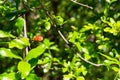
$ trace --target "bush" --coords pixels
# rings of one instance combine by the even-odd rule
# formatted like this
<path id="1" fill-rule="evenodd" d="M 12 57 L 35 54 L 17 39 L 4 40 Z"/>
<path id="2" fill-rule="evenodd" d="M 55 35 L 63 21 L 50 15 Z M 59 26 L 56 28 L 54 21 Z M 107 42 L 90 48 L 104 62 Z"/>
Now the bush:
<path id="1" fill-rule="evenodd" d="M 95 1 L 87 0 L 85 3 L 84 0 L 55 0 L 47 1 L 49 0 L 28 0 L 30 1 L 24 0 L 2 0 L 0 3 L 0 63 L 1 61 L 0 68 L 0 80 L 91 80 L 89 79 L 96 80 L 120 80 L 120 58 L 119 54 L 120 52 L 119 48 L 120 44 L 119 38 L 120 38 L 120 23 L 119 16 L 120 18 L 119 10 L 120 4 L 119 6 L 119 1 L 115 0 L 101 0 Z"/>

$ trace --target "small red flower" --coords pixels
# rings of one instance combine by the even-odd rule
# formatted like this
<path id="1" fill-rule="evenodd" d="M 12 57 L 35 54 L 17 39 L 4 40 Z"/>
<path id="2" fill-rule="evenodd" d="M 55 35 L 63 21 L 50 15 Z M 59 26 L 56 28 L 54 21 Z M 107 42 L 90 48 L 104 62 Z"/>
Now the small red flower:
<path id="1" fill-rule="evenodd" d="M 39 35 L 38 35 L 34 37 L 33 40 L 39 42 L 43 40 L 43 36 Z"/>

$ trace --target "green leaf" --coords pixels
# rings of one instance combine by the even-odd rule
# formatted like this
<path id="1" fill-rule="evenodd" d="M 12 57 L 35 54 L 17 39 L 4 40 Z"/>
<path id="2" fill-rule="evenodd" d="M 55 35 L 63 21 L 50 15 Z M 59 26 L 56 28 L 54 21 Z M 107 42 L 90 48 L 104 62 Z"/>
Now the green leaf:
<path id="1" fill-rule="evenodd" d="M 81 44 L 78 42 L 76 42 L 76 46 L 81 53 L 82 48 Z"/>
<path id="2" fill-rule="evenodd" d="M 73 74 L 69 74 L 67 75 L 63 75 L 63 80 L 70 80 L 75 76 Z"/>
<path id="3" fill-rule="evenodd" d="M 75 79 L 77 80 L 84 80 L 86 79 L 82 76 L 80 76 Z"/>
<path id="4" fill-rule="evenodd" d="M 64 19 L 60 16 L 54 16 L 55 23 L 58 25 L 63 25 L 64 23 Z"/>
<path id="5" fill-rule="evenodd" d="M 7 32 L 0 30 L 0 38 L 4 38 L 9 37 L 14 38 L 16 37 L 11 34 Z"/>
<path id="6" fill-rule="evenodd" d="M 101 53 L 98 53 L 103 56 L 109 60 L 111 60 L 117 62 L 118 62 L 117 59 L 115 59 L 111 57 Z"/>
<path id="7" fill-rule="evenodd" d="M 16 77 L 15 72 L 11 72 L 13 73 L 4 73 L 2 74 L 2 78 L 0 78 L 0 80 L 17 80 Z"/>
<path id="8" fill-rule="evenodd" d="M 110 4 L 118 0 L 106 0 L 106 2 Z"/>
<path id="9" fill-rule="evenodd" d="M 26 46 L 30 46 L 29 39 L 27 38 L 20 38 L 20 39 L 24 44 Z"/>
<path id="10" fill-rule="evenodd" d="M 46 30 L 50 30 L 51 26 L 50 22 L 45 22 L 45 24 L 44 25 Z"/>
<path id="11" fill-rule="evenodd" d="M 110 22 L 111 24 L 115 24 L 115 20 L 112 18 L 110 18 Z"/>
<path id="12" fill-rule="evenodd" d="M 56 51 L 59 51 L 59 49 L 57 45 L 54 45 L 49 48 Z"/>
<path id="13" fill-rule="evenodd" d="M 31 75 L 27 76 L 25 80 L 41 80 L 43 79 L 39 77 L 35 74 L 29 74 Z"/>
<path id="14" fill-rule="evenodd" d="M 115 58 L 119 58 L 119 54 L 116 49 L 113 48 L 112 51 L 115 55 Z"/>
<path id="15" fill-rule="evenodd" d="M 23 79 L 29 75 L 31 69 L 31 65 L 27 62 L 23 61 L 20 61 L 18 64 L 18 69 L 21 73 L 21 75 L 22 79 Z"/>
<path id="16" fill-rule="evenodd" d="M 112 67 L 112 69 L 116 72 L 120 71 L 119 70 L 119 68 L 117 67 Z"/>
<path id="17" fill-rule="evenodd" d="M 24 19 L 21 17 L 19 17 L 16 21 L 15 25 L 17 29 L 17 33 L 20 35 L 22 31 L 24 24 Z"/>
<path id="18" fill-rule="evenodd" d="M 54 42 L 50 42 L 50 40 L 48 39 L 44 39 L 43 43 L 45 44 L 46 48 L 50 48 L 50 46 L 54 44 Z"/>
<path id="19" fill-rule="evenodd" d="M 37 58 L 39 56 L 45 51 L 46 47 L 44 44 L 42 44 L 37 47 L 29 51 L 27 57 L 26 55 L 26 60 L 28 60 L 28 61 L 34 58 Z"/>
<path id="20" fill-rule="evenodd" d="M 83 75 L 86 75 L 87 74 L 87 70 L 85 66 L 84 68 L 83 64 L 80 68 Z"/>
<path id="21" fill-rule="evenodd" d="M 110 67 L 111 68 L 112 63 L 113 64 L 117 64 L 116 63 L 115 61 L 108 60 L 104 60 L 103 64 L 107 67 L 108 71 Z M 119 63 L 118 64 L 119 66 Z"/>
<path id="22" fill-rule="evenodd" d="M 30 60 L 29 61 L 29 62 L 31 65 L 32 70 L 37 64 L 38 62 L 38 58 L 34 58 Z"/>
<path id="23" fill-rule="evenodd" d="M 22 60 L 22 58 L 21 57 L 16 55 L 13 53 L 12 52 L 10 49 L 2 48 L 0 48 L 0 55 L 4 57 L 14 58 Z"/>
<path id="24" fill-rule="evenodd" d="M 9 48 L 14 48 L 15 47 L 19 49 L 23 49 L 25 47 L 30 45 L 29 40 L 26 38 L 21 38 L 19 39 L 14 39 L 10 42 L 9 43 Z"/>
<path id="25" fill-rule="evenodd" d="M 16 21 L 15 26 L 19 28 L 23 27 L 24 23 L 24 19 L 21 17 L 19 17 Z"/>

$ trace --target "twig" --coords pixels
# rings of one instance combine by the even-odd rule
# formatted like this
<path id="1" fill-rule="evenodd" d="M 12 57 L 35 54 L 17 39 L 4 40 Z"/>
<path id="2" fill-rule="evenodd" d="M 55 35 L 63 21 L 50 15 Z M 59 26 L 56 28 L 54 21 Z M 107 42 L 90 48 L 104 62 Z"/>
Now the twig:
<path id="1" fill-rule="evenodd" d="M 50 18 L 51 22 L 52 25 L 56 28 L 57 28 L 55 23 L 53 19 L 48 11 L 45 7 L 41 0 L 40 0 L 41 6 L 45 11 L 47 16 Z M 60 30 L 57 29 L 58 34 L 60 35 L 65 42 L 66 44 L 70 44 L 69 43 Z"/>
<path id="2" fill-rule="evenodd" d="M 68 40 L 67 40 L 61 32 L 59 29 L 58 32 L 59 34 L 65 42 L 67 44 L 69 44 Z"/>
<path id="3" fill-rule="evenodd" d="M 26 26 L 27 28 L 26 23 L 26 14 L 22 15 L 24 16 L 24 32 L 23 30 L 24 34 L 24 37 L 27 38 L 27 31 Z M 25 55 L 29 54 L 28 53 L 28 47 L 26 47 L 25 50 Z"/>
<path id="4" fill-rule="evenodd" d="M 79 2 L 78 2 L 75 0 L 70 0 L 73 2 L 84 7 L 92 9 L 94 8 L 85 4 L 83 4 Z"/>
<path id="5" fill-rule="evenodd" d="M 82 60 L 85 61 L 85 62 L 97 67 L 103 66 L 105 64 L 96 64 L 85 59 L 78 53 L 77 52 L 77 56 Z"/>
<path id="6" fill-rule="evenodd" d="M 27 29 L 26 22 L 26 13 L 25 13 L 22 15 L 24 19 L 23 31 L 23 35 L 26 39 L 27 37 L 27 31 L 26 27 Z M 24 6 L 24 1 L 23 1 L 21 2 L 20 3 L 20 4 L 18 8 L 18 10 L 22 10 L 23 7 L 24 9 L 25 4 Z M 28 48 L 27 46 L 24 50 L 23 57 L 24 60 L 25 58 L 25 57 L 28 53 Z"/>
<path id="7" fill-rule="evenodd" d="M 46 8 L 45 7 L 41 0 L 40 0 L 41 6 L 45 11 L 47 16 L 51 19 L 52 22 L 51 22 L 54 27 L 56 28 L 56 24 L 55 24 L 53 19 Z M 82 60 L 87 63 L 91 64 L 91 65 L 99 67 L 99 66 L 103 66 L 103 64 L 96 64 L 85 59 L 78 53 L 77 52 L 77 56 Z M 68 41 L 61 32 L 60 30 L 57 30 L 59 34 L 68 46 L 69 47 L 71 48 Z M 91 8 L 93 7 L 88 7 Z"/>

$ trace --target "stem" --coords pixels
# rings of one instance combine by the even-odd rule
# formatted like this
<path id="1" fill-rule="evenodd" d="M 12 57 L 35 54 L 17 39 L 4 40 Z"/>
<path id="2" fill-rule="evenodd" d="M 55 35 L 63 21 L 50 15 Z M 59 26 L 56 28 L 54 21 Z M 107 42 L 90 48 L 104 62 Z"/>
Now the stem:
<path id="1" fill-rule="evenodd" d="M 27 31 L 26 26 L 27 28 L 26 23 L 26 14 L 22 15 L 24 16 L 24 28 L 23 33 L 24 31 L 24 37 L 27 38 Z M 29 54 L 28 53 L 28 47 L 26 47 L 25 50 L 25 55 Z"/>
<path id="2" fill-rule="evenodd" d="M 24 22 L 23 31 L 23 35 L 26 39 L 27 37 L 27 30 L 26 17 L 26 13 L 23 14 Z M 20 4 L 18 8 L 18 10 L 23 10 L 21 9 L 25 7 L 24 2 L 23 0 L 21 3 L 20 1 Z M 23 59 L 25 59 L 25 57 L 28 53 L 28 47 L 26 47 L 23 54 Z"/>

